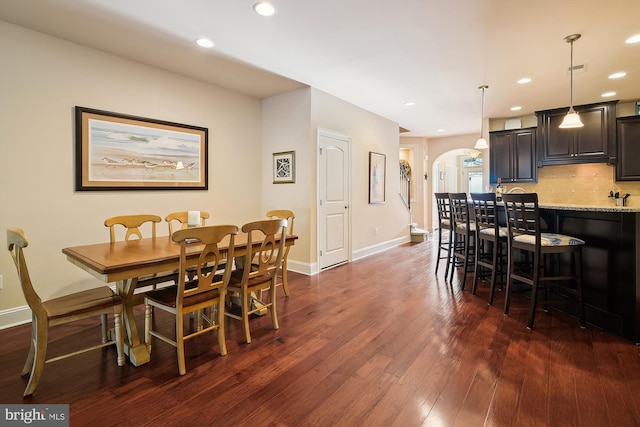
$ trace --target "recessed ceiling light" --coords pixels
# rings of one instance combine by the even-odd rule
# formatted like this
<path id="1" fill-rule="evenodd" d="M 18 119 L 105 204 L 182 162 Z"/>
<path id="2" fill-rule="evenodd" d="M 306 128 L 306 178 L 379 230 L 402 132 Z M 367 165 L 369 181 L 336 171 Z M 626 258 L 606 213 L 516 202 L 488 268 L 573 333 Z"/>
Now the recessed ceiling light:
<path id="1" fill-rule="evenodd" d="M 438 128 L 437 132 L 441 133 L 446 131 L 443 129 L 439 129 Z"/>
<path id="2" fill-rule="evenodd" d="M 612 92 L 607 92 L 602 94 L 601 97 L 611 97 L 616 95 L 616 92 L 610 91 Z"/>
<path id="3" fill-rule="evenodd" d="M 206 48 L 212 48 L 214 45 L 213 41 L 207 38 L 200 38 L 196 40 L 196 43 L 200 46 Z"/>
<path id="4" fill-rule="evenodd" d="M 640 34 L 636 35 L 635 35 L 627 39 L 625 42 L 629 44 L 633 43 L 637 43 L 640 42 Z"/>
<path id="5" fill-rule="evenodd" d="M 414 106 L 415 104 L 415 102 L 409 101 L 410 102 L 406 102 L 405 101 L 404 106 Z"/>
<path id="6" fill-rule="evenodd" d="M 520 106 L 513 106 L 515 107 L 511 107 L 510 110 L 513 111 L 518 111 L 522 109 L 522 107 Z"/>
<path id="7" fill-rule="evenodd" d="M 609 79 L 616 79 L 621 78 L 627 75 L 626 74 L 625 72 L 617 72 L 608 76 Z"/>
<path id="8" fill-rule="evenodd" d="M 516 82 L 519 84 L 526 84 L 531 82 L 532 80 L 532 79 L 528 77 L 525 77 L 520 79 Z"/>
<path id="9" fill-rule="evenodd" d="M 264 2 L 259 2 L 255 4 L 254 4 L 253 8 L 256 12 L 257 13 L 262 16 L 271 16 L 275 13 L 275 9 L 274 6 L 267 2 L 262 1 Z"/>

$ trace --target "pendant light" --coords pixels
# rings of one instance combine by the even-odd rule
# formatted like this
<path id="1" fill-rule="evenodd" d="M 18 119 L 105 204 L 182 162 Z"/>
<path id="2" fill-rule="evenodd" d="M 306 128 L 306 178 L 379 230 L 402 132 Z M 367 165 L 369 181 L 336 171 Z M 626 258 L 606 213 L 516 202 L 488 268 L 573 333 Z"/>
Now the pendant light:
<path id="1" fill-rule="evenodd" d="M 570 73 L 570 106 L 569 110 L 567 114 L 558 128 L 578 128 L 584 126 L 580 119 L 578 113 L 574 110 L 573 105 L 573 43 L 581 37 L 581 34 L 573 34 L 568 36 L 564 39 L 566 42 L 571 44 L 571 50 Z"/>
<path id="2" fill-rule="evenodd" d="M 481 115 L 482 115 L 481 128 L 480 137 L 476 142 L 474 146 L 474 149 L 478 150 L 479 149 L 485 149 L 489 148 L 486 140 L 483 135 L 484 115 L 484 91 L 489 87 L 486 85 L 482 85 L 477 88 L 482 90 L 482 94 Z"/>

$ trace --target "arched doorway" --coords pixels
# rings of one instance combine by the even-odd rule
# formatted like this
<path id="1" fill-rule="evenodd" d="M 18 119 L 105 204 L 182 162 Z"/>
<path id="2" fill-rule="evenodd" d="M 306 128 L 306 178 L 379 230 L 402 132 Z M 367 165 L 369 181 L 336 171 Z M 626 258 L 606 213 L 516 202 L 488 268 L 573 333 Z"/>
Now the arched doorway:
<path id="1" fill-rule="evenodd" d="M 468 194 L 472 192 L 485 192 L 483 180 L 483 157 L 480 151 L 472 149 L 455 149 L 443 153 L 436 158 L 432 164 L 431 176 L 433 177 L 432 184 L 432 189 L 433 193 L 440 192 L 464 192 Z M 436 230 L 438 223 L 437 206 L 432 203 L 432 229 Z"/>

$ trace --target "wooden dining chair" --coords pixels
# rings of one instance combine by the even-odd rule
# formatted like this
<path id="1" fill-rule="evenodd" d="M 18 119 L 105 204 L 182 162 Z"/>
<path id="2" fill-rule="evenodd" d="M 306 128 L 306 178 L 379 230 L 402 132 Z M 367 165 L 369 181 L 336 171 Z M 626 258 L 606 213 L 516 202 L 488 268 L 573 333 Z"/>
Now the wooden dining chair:
<path id="1" fill-rule="evenodd" d="M 251 340 L 249 325 L 249 316 L 266 308 L 270 310 L 273 328 L 279 329 L 276 307 L 276 283 L 277 273 L 281 266 L 285 251 L 285 240 L 287 224 L 287 219 L 270 219 L 247 223 L 242 226 L 242 231 L 247 234 L 247 249 L 246 262 L 243 267 L 235 270 L 231 277 L 228 290 L 239 294 L 241 298 L 241 311 L 239 315 L 228 310 L 225 315 L 242 321 L 246 342 L 250 344 Z M 261 300 L 254 304 L 252 300 L 258 297 L 251 294 L 260 295 L 263 290 L 269 290 L 269 302 Z"/>
<path id="2" fill-rule="evenodd" d="M 123 240 L 127 241 L 131 239 L 135 236 L 139 239 L 143 239 L 143 235 L 139 228 L 145 224 L 149 224 L 151 228 L 151 237 L 156 237 L 156 224 L 162 221 L 158 215 L 144 214 L 136 214 L 134 215 L 125 215 L 112 217 L 105 220 L 104 225 L 109 228 L 110 234 L 110 242 L 115 242 L 119 240 L 116 237 L 116 226 L 123 226 L 125 233 Z"/>
<path id="3" fill-rule="evenodd" d="M 453 237 L 452 234 L 453 220 L 451 216 L 451 211 L 449 193 L 443 192 L 434 194 L 436 200 L 438 215 L 438 256 L 436 260 L 435 272 L 437 276 L 440 260 L 446 259 L 445 280 L 448 275 L 451 259 L 451 253 Z M 443 241 L 443 233 L 446 232 L 446 241 Z M 444 257 L 442 254 L 443 250 L 445 253 Z"/>
<path id="4" fill-rule="evenodd" d="M 165 220 L 168 224 L 169 235 L 171 235 L 178 229 L 184 229 L 189 227 L 189 211 L 182 211 L 178 212 L 174 212 L 169 214 L 165 217 Z M 206 219 L 209 219 L 210 215 L 208 212 L 202 211 L 197 211 L 197 215 L 199 219 L 197 226 L 206 226 Z"/>
<path id="5" fill-rule="evenodd" d="M 45 363 L 52 362 L 91 350 L 115 344 L 117 351 L 117 365 L 124 366 L 124 356 L 121 313 L 123 308 L 121 297 L 113 293 L 107 285 L 74 293 L 48 300 L 43 302 L 34 288 L 30 278 L 23 250 L 28 246 L 28 240 L 21 228 L 12 228 L 7 230 L 7 238 L 8 248 L 16 266 L 24 296 L 32 312 L 32 334 L 29 352 L 21 375 L 29 374 L 29 380 L 24 392 L 25 397 L 33 394 L 39 382 Z M 102 339 L 100 344 L 48 359 L 46 357 L 47 347 L 49 340 L 49 328 L 55 326 L 95 316 L 100 316 L 102 323 Z M 110 336 L 107 314 L 113 314 L 114 322 L 114 336 Z"/>
<path id="6" fill-rule="evenodd" d="M 502 285 L 506 276 L 506 251 L 508 232 L 506 223 L 500 224 L 501 208 L 498 204 L 496 194 L 491 192 L 489 193 L 471 193 L 476 232 L 475 269 L 472 294 L 476 294 L 480 278 L 489 275 L 489 305 L 493 305 L 496 285 L 499 278 Z"/>
<path id="7" fill-rule="evenodd" d="M 476 225 L 473 219 L 473 211 L 469 208 L 469 204 L 466 193 L 449 193 L 451 212 L 453 223 L 452 227 L 453 237 L 451 253 L 451 259 L 452 267 L 450 273 L 450 282 L 452 282 L 454 272 L 457 267 L 462 267 L 463 275 L 461 288 L 463 291 L 466 283 L 466 272 L 473 271 L 475 264 L 475 247 Z"/>
<path id="8" fill-rule="evenodd" d="M 186 374 L 184 347 L 184 341 L 209 331 L 217 330 L 221 356 L 227 354 L 226 348 L 224 322 L 224 306 L 233 263 L 223 263 L 224 267 L 219 268 L 224 259 L 219 247 L 221 242 L 228 237 L 228 256 L 233 257 L 235 236 L 238 232 L 238 227 L 234 225 L 216 225 L 183 229 L 173 233 L 171 239 L 180 244 L 180 271 L 178 284 L 145 293 L 145 332 L 147 349 L 151 353 L 151 336 L 155 337 L 176 347 L 177 353 L 179 375 Z M 175 333 L 163 334 L 158 326 L 154 327 L 152 307 L 172 314 L 175 318 Z M 198 326 L 205 322 L 206 326 L 196 328 L 190 332 L 185 333 L 184 316 L 192 313 L 199 316 Z M 194 264 L 193 257 L 196 257 L 196 274 L 193 280 L 187 280 L 186 268 Z M 191 248 L 193 244 L 192 239 L 205 246 L 200 251 L 194 252 Z M 215 264 L 213 269 L 207 269 L 211 263 Z"/>
<path id="9" fill-rule="evenodd" d="M 293 235 L 293 230 L 295 217 L 295 213 L 290 210 L 271 210 L 266 213 L 266 217 L 273 219 L 286 219 L 288 222 L 287 231 L 287 235 Z M 288 268 L 287 267 L 287 261 L 289 253 L 291 246 L 286 247 L 282 263 L 281 271 L 282 277 L 282 286 L 286 297 L 290 296 L 289 291 L 287 275 Z"/>
<path id="10" fill-rule="evenodd" d="M 156 225 L 162 221 L 161 217 L 151 214 L 134 214 L 130 215 L 115 216 L 105 220 L 104 225 L 109 228 L 111 244 L 119 240 L 116 236 L 118 228 L 123 227 L 125 232 L 123 240 L 128 241 L 136 238 L 143 239 L 143 232 L 139 229 L 145 225 L 151 228 L 151 236 L 148 237 L 156 238 Z M 166 272 L 166 273 L 143 276 L 138 278 L 136 288 L 140 288 L 151 287 L 148 289 L 156 289 L 158 284 L 176 282 L 178 278 L 177 272 Z M 136 305 L 141 304 L 143 301 L 140 291 L 135 295 L 133 303 Z"/>
<path id="11" fill-rule="evenodd" d="M 524 284 L 526 289 L 531 291 L 531 298 L 527 328 L 533 329 L 537 303 L 542 302 L 546 312 L 549 304 L 577 302 L 579 306 L 580 326 L 585 327 L 585 307 L 582 286 L 582 251 L 585 241 L 572 236 L 542 231 L 537 193 L 524 193 L 522 194 L 503 194 L 507 217 L 509 255 L 504 314 L 509 315 L 511 297 L 515 282 Z M 560 254 L 568 254 L 571 260 L 567 266 L 560 265 Z M 543 300 L 539 301 L 539 290 L 543 290 Z M 522 262 L 523 257 L 527 262 Z"/>

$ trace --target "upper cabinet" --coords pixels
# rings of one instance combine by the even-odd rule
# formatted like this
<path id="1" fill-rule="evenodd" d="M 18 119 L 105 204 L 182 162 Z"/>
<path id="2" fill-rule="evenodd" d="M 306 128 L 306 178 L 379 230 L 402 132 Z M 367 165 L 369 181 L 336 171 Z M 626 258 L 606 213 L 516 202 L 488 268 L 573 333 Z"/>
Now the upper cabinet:
<path id="1" fill-rule="evenodd" d="M 536 112 L 538 124 L 538 166 L 582 163 L 615 162 L 616 105 L 617 101 L 613 101 L 573 107 L 578 113 L 584 125 L 582 128 L 560 129 L 559 126 L 567 113 L 568 107 Z"/>
<path id="2" fill-rule="evenodd" d="M 537 182 L 536 151 L 536 127 L 519 129 L 490 132 L 490 182 L 495 183 L 500 177 L 504 183 L 515 182 Z"/>
<path id="3" fill-rule="evenodd" d="M 640 116 L 632 116 L 617 118 L 617 148 L 616 181 L 639 181 L 640 179 L 640 142 Z"/>

